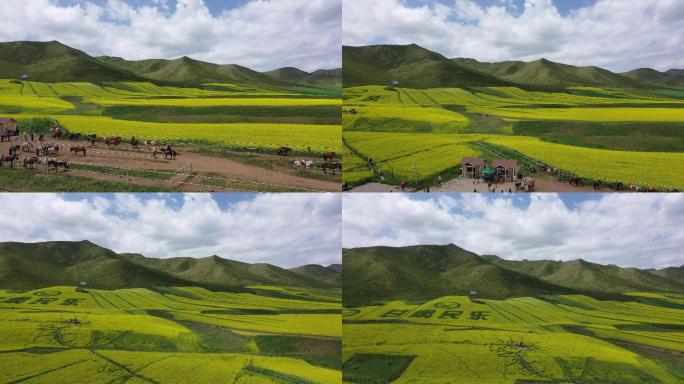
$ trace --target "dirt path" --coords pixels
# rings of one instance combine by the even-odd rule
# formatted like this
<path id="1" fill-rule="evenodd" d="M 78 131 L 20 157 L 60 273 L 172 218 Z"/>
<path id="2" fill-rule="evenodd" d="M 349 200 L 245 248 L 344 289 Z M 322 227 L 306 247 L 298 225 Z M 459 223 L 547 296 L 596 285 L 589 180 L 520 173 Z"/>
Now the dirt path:
<path id="1" fill-rule="evenodd" d="M 331 180 L 322 180 L 299 176 L 276 170 L 271 170 L 252 165 L 244 164 L 234 160 L 200 154 L 187 147 L 175 147 L 179 154 L 176 160 L 166 160 L 159 154 L 155 160 L 150 152 L 144 151 L 127 150 L 128 145 L 122 145 L 120 149 L 110 149 L 100 143 L 93 149 L 85 142 L 76 143 L 62 140 L 49 140 L 64 146 L 65 150 L 60 151 L 59 159 L 82 164 L 129 169 L 140 169 L 173 172 L 179 171 L 186 176 L 196 173 L 202 176 L 209 176 L 255 183 L 255 190 L 259 191 L 273 189 L 278 190 L 280 186 L 298 188 L 304 190 L 329 191 L 341 191 L 341 183 Z M 172 187 L 188 191 L 194 190 L 201 191 L 211 190 L 211 186 L 201 187 L 199 182 L 185 184 L 154 181 L 148 182 L 131 178 L 130 183 L 145 185 L 156 185 L 164 187 Z M 122 181 L 122 177 L 72 170 L 71 173 L 96 179 Z M 86 157 L 73 155 L 68 152 L 68 148 L 73 145 L 86 145 L 88 150 Z M 7 153 L 11 143 L 3 142 L 0 146 L 0 153 Z M 36 155 L 32 153 L 20 153 L 21 157 Z M 214 189 L 221 190 L 220 186 Z"/>
<path id="2" fill-rule="evenodd" d="M 605 188 L 594 190 L 593 186 L 575 186 L 560 181 L 550 176 L 544 175 L 535 176 L 535 192 L 556 192 L 560 193 L 573 192 L 617 192 L 611 189 Z M 445 182 L 441 185 L 431 187 L 431 192 L 473 193 L 488 193 L 488 184 L 483 182 L 476 182 L 472 179 L 456 178 Z M 362 192 L 370 193 L 393 192 L 401 192 L 400 187 L 377 183 L 368 183 L 352 189 L 348 192 Z M 502 193 L 515 192 L 516 188 L 514 183 L 504 183 L 495 185 L 495 193 Z"/>

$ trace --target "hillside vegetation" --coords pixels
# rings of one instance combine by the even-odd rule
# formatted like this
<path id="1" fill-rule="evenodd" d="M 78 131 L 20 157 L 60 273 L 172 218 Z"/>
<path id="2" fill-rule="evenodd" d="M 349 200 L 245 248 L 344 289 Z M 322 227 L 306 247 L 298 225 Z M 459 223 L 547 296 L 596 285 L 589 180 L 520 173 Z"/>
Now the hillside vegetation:
<path id="1" fill-rule="evenodd" d="M 374 247 L 343 250 L 343 269 L 344 302 L 346 306 L 359 306 L 394 300 L 424 300 L 447 295 L 467 295 L 471 291 L 477 291 L 480 297 L 498 299 L 514 297 L 580 293 L 600 297 L 620 298 L 618 293 L 635 291 L 684 292 L 684 280 L 667 278 L 667 270 L 660 271 L 642 270 L 612 266 L 604 266 L 582 260 L 564 262 L 556 261 L 507 261 L 494 256 L 480 256 L 452 245 L 426 245 L 394 248 L 390 247 Z"/>
<path id="2" fill-rule="evenodd" d="M 184 258 L 155 259 L 133 254 L 118 254 L 87 241 L 77 242 L 16 243 L 0 243 L 0 288 L 11 289 L 32 289 L 57 285 L 77 285 L 82 281 L 87 281 L 90 287 L 101 289 L 148 288 L 164 286 L 197 286 L 222 289 L 231 289 L 253 285 L 295 286 L 325 288 L 339 287 L 339 283 L 329 275 L 338 273 L 324 267 L 305 276 L 270 264 L 251 264 L 225 259 L 215 256 L 198 259 Z"/>
<path id="3" fill-rule="evenodd" d="M 271 72 L 261 73 L 242 66 L 231 64 L 222 65 L 195 60 L 185 56 L 174 60 L 156 59 L 133 61 L 111 56 L 93 57 L 84 52 L 65 45 L 57 41 L 43 42 L 20 41 L 0 43 L 0 79 L 17 79 L 26 74 L 33 80 L 43 82 L 91 82 L 114 81 L 156 81 L 168 84 L 172 83 L 201 85 L 207 83 L 231 83 L 279 86 L 305 85 L 330 87 L 339 85 L 341 77 L 340 70 L 319 70 L 309 74 L 302 71 L 302 77 L 281 76 L 281 70 Z"/>

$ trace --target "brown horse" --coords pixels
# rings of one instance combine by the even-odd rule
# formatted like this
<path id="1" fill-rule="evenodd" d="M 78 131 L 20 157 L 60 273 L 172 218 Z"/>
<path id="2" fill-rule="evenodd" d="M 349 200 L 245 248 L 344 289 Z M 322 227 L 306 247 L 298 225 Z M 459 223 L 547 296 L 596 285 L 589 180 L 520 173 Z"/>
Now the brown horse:
<path id="1" fill-rule="evenodd" d="M 14 167 L 14 163 L 19 160 L 19 159 L 18 155 L 14 154 L 12 155 L 1 155 L 0 158 L 0 167 L 4 167 L 6 163 L 9 163 L 10 167 Z"/>
<path id="2" fill-rule="evenodd" d="M 84 158 L 86 155 L 86 147 L 84 146 L 73 146 L 71 147 L 70 148 L 70 153 L 74 153 L 77 157 L 79 153 L 83 153 Z"/>
<path id="3" fill-rule="evenodd" d="M 21 146 L 17 144 L 15 145 L 11 145 L 9 149 L 9 155 L 14 155 L 16 154 L 20 151 L 21 147 Z"/>
<path id="4" fill-rule="evenodd" d="M 106 137 L 103 139 L 105 144 L 108 146 L 114 146 L 115 148 L 119 145 L 121 144 L 122 140 L 120 136 L 109 136 L 111 137 Z"/>
<path id="5" fill-rule="evenodd" d="M 324 174 L 328 174 L 328 170 L 331 170 L 332 174 L 332 175 L 336 175 L 338 170 L 340 170 L 340 172 L 342 168 L 342 164 L 338 162 L 330 161 L 326 161 L 322 166 L 322 167 Z"/>
<path id="6" fill-rule="evenodd" d="M 67 161 L 58 160 L 54 158 L 49 158 L 51 159 L 43 159 L 44 163 L 44 164 L 48 170 L 55 169 L 53 170 L 58 171 L 61 166 L 66 172 L 69 168 L 69 165 Z"/>
<path id="7" fill-rule="evenodd" d="M 27 168 L 34 169 L 35 165 L 38 164 L 39 158 L 37 157 L 27 157 L 23 159 L 23 164 L 24 168 Z"/>
<path id="8" fill-rule="evenodd" d="M 165 148 L 158 151 L 154 151 L 153 153 L 153 157 L 156 158 L 157 153 L 162 154 L 164 154 L 165 158 L 166 159 L 175 160 L 177 156 L 177 152 L 174 150 Z"/>
<path id="9" fill-rule="evenodd" d="M 332 151 L 327 151 L 329 152 L 324 153 L 323 158 L 325 162 L 329 161 L 333 161 L 334 158 L 336 154 Z"/>
<path id="10" fill-rule="evenodd" d="M 290 148 L 285 146 L 278 148 L 277 154 L 280 156 L 289 156 L 289 153 L 293 150 Z"/>

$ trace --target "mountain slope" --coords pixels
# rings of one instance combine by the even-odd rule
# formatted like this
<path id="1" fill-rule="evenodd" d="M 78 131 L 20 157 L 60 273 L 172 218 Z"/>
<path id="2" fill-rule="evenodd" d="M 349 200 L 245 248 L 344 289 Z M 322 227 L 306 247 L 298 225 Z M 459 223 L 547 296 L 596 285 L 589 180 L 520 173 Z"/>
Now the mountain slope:
<path id="1" fill-rule="evenodd" d="M 639 88 L 644 86 L 638 79 L 630 78 L 594 66 L 586 67 L 580 67 L 553 62 L 545 59 L 536 60 L 532 62 L 512 61 L 493 63 L 480 62 L 472 59 L 455 58 L 454 62 L 471 69 L 486 73 L 499 79 L 504 80 L 524 86 L 564 88 L 574 86 L 624 87 Z"/>
<path id="2" fill-rule="evenodd" d="M 225 286 L 272 285 L 326 287 L 332 284 L 305 276 L 268 264 L 250 264 L 221 258 L 217 256 L 212 256 L 204 258 L 195 258 L 181 257 L 164 259 L 146 258 L 140 255 L 133 255 L 127 254 L 127 258 L 136 263 L 150 268 L 168 273 L 181 278 L 206 284 Z"/>
<path id="3" fill-rule="evenodd" d="M 678 267 L 670 267 L 658 270 L 649 270 L 648 272 L 664 278 L 684 284 L 684 265 Z"/>
<path id="4" fill-rule="evenodd" d="M 438 246 L 426 245 L 397 248 L 379 247 L 348 249 L 343 250 L 343 269 L 344 303 L 350 307 L 397 299 L 408 300 L 426 300 L 447 295 L 466 295 L 472 290 L 477 290 L 480 297 L 501 299 L 511 297 L 578 293 L 605 297 L 629 291 L 673 291 L 684 292 L 684 280 L 680 279 L 684 268 L 674 268 L 657 271 L 643 271 L 638 269 L 599 265 L 581 260 L 565 262 L 543 260 L 539 261 L 507 261 L 494 256 L 479 256 L 453 245 Z"/>
<path id="5" fill-rule="evenodd" d="M 684 70 L 676 70 L 672 69 L 665 72 L 661 72 L 648 68 L 641 68 L 635 70 L 623 73 L 622 75 L 637 81 L 654 86 L 673 88 L 684 88 Z"/>
<path id="6" fill-rule="evenodd" d="M 156 59 L 137 61 L 129 61 L 121 58 L 104 56 L 97 59 L 101 62 L 128 71 L 153 80 L 181 83 L 192 83 L 196 84 L 214 82 L 222 82 L 246 84 L 270 84 L 274 82 L 270 76 L 252 70 L 248 68 L 236 65 L 221 65 L 200 61 L 185 57 L 173 60 Z"/>
<path id="7" fill-rule="evenodd" d="M 677 281 L 645 271 L 634 268 L 622 268 L 615 266 L 606 266 L 585 261 L 580 259 L 566 262 L 545 260 L 539 261 L 510 261 L 497 258 L 492 263 L 512 270 L 537 277 L 547 282 L 568 287 L 579 289 L 610 292 L 645 291 L 657 290 L 662 291 L 669 291 L 684 290 L 684 280 Z"/>
<path id="8" fill-rule="evenodd" d="M 408 300 L 426 300 L 447 295 L 466 295 L 474 289 L 483 297 L 500 299 L 510 297 L 565 293 L 576 293 L 576 290 L 557 286 L 539 279 L 492 264 L 485 259 L 454 245 L 440 246 L 427 245 L 396 248 L 386 247 L 374 247 L 343 250 L 343 269 L 344 303 L 348 306 L 356 306 L 397 299 Z"/>
<path id="9" fill-rule="evenodd" d="M 341 86 L 342 80 L 341 78 L 342 74 L 342 69 L 324 70 L 318 70 L 310 73 L 291 67 L 286 67 L 263 73 L 279 81 L 296 84 L 316 86 L 319 87 L 337 87 Z"/>
<path id="10" fill-rule="evenodd" d="M 0 43 L 0 78 L 11 79 L 16 79 L 25 74 L 29 75 L 30 80 L 46 82 L 77 81 L 143 81 L 140 77 L 129 71 L 116 68 L 101 62 L 81 51 L 71 48 L 56 41 L 48 42 L 23 42 L 14 42 Z"/>
<path id="11" fill-rule="evenodd" d="M 111 289 L 133 287 L 147 287 L 177 285 L 192 285 L 190 281 L 158 271 L 151 270 L 131 262 L 124 257 L 87 241 L 79 242 L 52 242 L 31 244 L 17 243 L 0 243 L 0 288 L 28 289 L 59 285 L 77 285 L 82 281 L 87 281 L 89 286 L 94 288 Z"/>
<path id="12" fill-rule="evenodd" d="M 396 80 L 400 82 L 400 86 L 415 88 L 450 87 L 491 86 L 500 86 L 511 85 L 510 83 L 473 70 L 463 66 L 436 53 L 414 45 L 380 45 L 361 47 L 343 46 L 343 83 L 345 87 L 365 85 L 389 85 Z"/>
<path id="13" fill-rule="evenodd" d="M 310 264 L 288 270 L 299 275 L 307 277 L 311 279 L 321 281 L 330 284 L 337 285 L 341 285 L 341 275 L 340 271 L 330 267 L 325 267 L 320 265 Z"/>
<path id="14" fill-rule="evenodd" d="M 225 259 L 215 256 L 200 259 L 188 258 L 155 259 L 136 254 L 119 254 L 86 241 L 76 242 L 13 243 L 0 243 L 0 288 L 19 289 L 27 289 L 58 285 L 76 285 L 81 281 L 87 281 L 90 287 L 107 289 L 166 286 L 201 286 L 213 288 L 243 287 L 249 285 L 267 285 L 317 287 L 326 288 L 336 284 L 315 279 L 268 264 L 250 264 Z"/>

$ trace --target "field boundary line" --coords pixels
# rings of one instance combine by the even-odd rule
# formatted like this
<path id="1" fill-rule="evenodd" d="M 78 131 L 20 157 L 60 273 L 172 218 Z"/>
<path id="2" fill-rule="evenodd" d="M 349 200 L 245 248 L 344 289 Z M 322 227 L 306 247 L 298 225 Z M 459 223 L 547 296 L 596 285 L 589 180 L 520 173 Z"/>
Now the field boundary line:
<path id="1" fill-rule="evenodd" d="M 45 371 L 26 377 L 16 380 L 8 382 L 6 383 L 9 384 L 15 384 L 27 381 L 37 377 L 57 371 L 66 368 L 79 364 L 86 362 L 88 361 L 86 360 L 81 360 L 76 362 L 75 362 L 59 367 L 55 368 Z"/>
<path id="2" fill-rule="evenodd" d="M 91 352 L 96 356 L 119 368 L 127 373 L 132 377 L 136 377 L 145 381 L 152 384 L 159 384 L 159 382 L 155 381 L 133 371 L 124 365 L 121 364 L 110 358 L 98 353 L 95 349 L 91 349 Z"/>

